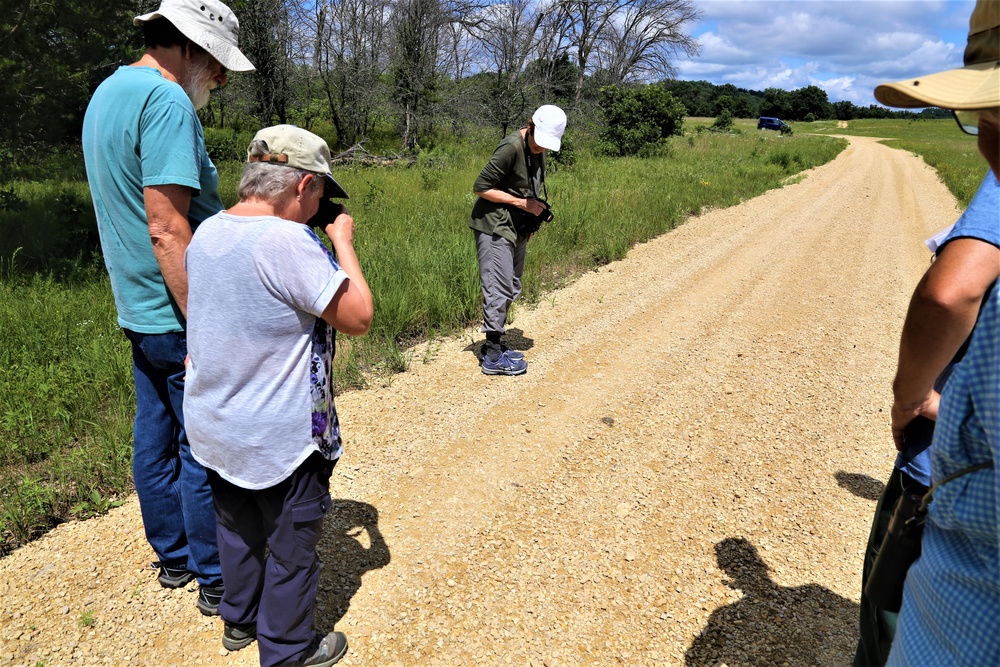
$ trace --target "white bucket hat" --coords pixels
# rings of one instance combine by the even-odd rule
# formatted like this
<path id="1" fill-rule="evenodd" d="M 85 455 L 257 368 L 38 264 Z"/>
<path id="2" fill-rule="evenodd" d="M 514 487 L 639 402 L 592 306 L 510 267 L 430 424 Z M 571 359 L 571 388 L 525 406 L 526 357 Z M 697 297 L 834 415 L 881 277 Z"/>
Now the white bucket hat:
<path id="1" fill-rule="evenodd" d="M 333 178 L 330 165 L 331 155 L 327 144 L 321 137 L 294 125 L 285 124 L 265 128 L 257 132 L 252 142 L 262 141 L 266 144 L 268 153 L 262 156 L 252 155 L 249 147 L 247 154 L 247 162 L 264 162 L 292 167 L 324 175 L 328 181 L 323 198 L 350 198 L 342 186 Z"/>
<path id="2" fill-rule="evenodd" d="M 979 0 L 970 19 L 970 29 L 964 57 L 965 67 L 927 75 L 913 79 L 879 85 L 874 92 L 876 99 L 886 105 L 898 107 L 916 107 L 933 106 L 957 110 L 979 110 L 1000 106 L 1000 3 L 996 0 Z"/>
<path id="3" fill-rule="evenodd" d="M 204 49 L 228 70 L 237 72 L 254 71 L 255 67 L 238 48 L 239 22 L 231 9 L 217 0 L 164 0 L 156 11 L 134 18 L 133 24 L 137 25 L 161 17 L 166 19 L 172 24 L 186 37 Z"/>
<path id="4" fill-rule="evenodd" d="M 543 105 L 534 112 L 532 119 L 534 126 L 534 140 L 537 145 L 543 148 L 559 152 L 561 144 L 561 138 L 565 130 L 567 119 L 565 112 L 556 105 Z"/>

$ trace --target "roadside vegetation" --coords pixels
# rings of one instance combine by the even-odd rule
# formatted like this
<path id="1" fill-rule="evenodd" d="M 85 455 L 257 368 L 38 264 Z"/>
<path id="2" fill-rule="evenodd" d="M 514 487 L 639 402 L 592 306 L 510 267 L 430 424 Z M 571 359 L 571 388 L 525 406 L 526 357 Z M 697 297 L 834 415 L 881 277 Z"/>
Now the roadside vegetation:
<path id="1" fill-rule="evenodd" d="M 129 346 L 117 328 L 114 305 L 101 257 L 80 155 L 67 148 L 12 167 L 0 183 L 0 432 L 0 555 L 65 520 L 104 512 L 131 489 L 131 418 L 134 404 Z M 681 134 L 661 139 L 647 157 L 607 157 L 598 133 L 585 127 L 568 131 L 561 156 L 551 162 L 547 187 L 556 218 L 534 237 L 525 272 L 525 303 L 531 303 L 580 274 L 623 257 L 632 246 L 662 234 L 705 209 L 730 206 L 792 181 L 799 172 L 832 160 L 846 143 L 816 134 L 861 133 L 898 137 L 900 147 L 931 157 L 959 199 L 967 202 L 982 176 L 978 163 L 964 158 L 976 148 L 950 121 L 858 121 L 845 131 L 834 122 L 796 123 L 793 137 L 755 129 L 756 121 L 738 119 L 721 125 L 710 118 L 686 118 Z M 472 131 L 459 138 L 451 135 L 399 165 L 341 167 L 335 175 L 352 196 L 348 204 L 357 222 L 357 248 L 375 297 L 377 314 L 373 329 L 364 339 L 338 339 L 337 383 L 340 390 L 387 382 L 410 362 L 408 349 L 414 341 L 457 333 L 477 320 L 480 297 L 474 247 L 465 221 L 473 202 L 471 185 L 499 137 L 496 132 Z M 240 170 L 239 146 L 247 137 L 209 132 L 226 204 L 234 203 Z M 957 192 L 954 184 L 973 183 L 971 190 Z"/>

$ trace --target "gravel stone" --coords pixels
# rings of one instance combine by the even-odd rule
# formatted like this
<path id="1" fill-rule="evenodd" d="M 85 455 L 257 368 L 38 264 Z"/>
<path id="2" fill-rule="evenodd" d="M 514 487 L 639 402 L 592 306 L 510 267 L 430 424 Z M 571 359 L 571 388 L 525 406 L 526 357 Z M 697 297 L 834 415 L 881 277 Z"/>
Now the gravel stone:
<path id="1" fill-rule="evenodd" d="M 957 205 L 933 171 L 912 155 L 857 136 L 837 159 L 786 186 L 725 210 L 710 211 L 551 295 L 534 308 L 518 308 L 509 332 L 511 346 L 528 354 L 530 372 L 520 377 L 485 377 L 476 366 L 477 332 L 416 347 L 409 369 L 385 386 L 338 396 L 346 452 L 331 481 L 333 505 L 319 549 L 323 563 L 316 621 L 321 630 L 342 629 L 351 641 L 344 665 L 765 665 L 848 665 L 855 649 L 861 562 L 876 496 L 893 463 L 888 411 L 899 333 L 910 294 L 930 258 L 921 241 L 956 219 Z M 221 648 L 222 621 L 197 612 L 195 586 L 169 591 L 158 586 L 135 497 L 100 518 L 64 524 L 0 561 L 0 660 L 6 665 L 248 666 L 258 664 L 255 648 L 230 653 Z M 92 613 L 93 627 L 80 628 L 83 612 Z"/>

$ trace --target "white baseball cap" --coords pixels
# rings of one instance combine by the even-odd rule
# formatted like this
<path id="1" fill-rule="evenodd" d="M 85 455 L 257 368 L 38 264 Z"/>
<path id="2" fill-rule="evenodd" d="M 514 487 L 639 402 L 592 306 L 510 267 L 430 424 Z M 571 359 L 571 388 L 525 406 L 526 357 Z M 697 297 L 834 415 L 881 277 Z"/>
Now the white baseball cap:
<path id="1" fill-rule="evenodd" d="M 156 11 L 134 18 L 133 24 L 137 25 L 158 18 L 165 18 L 172 24 L 186 37 L 206 51 L 228 70 L 239 72 L 254 71 L 255 67 L 238 48 L 238 39 L 239 25 L 238 20 L 230 8 L 217 0 L 164 0 Z"/>
<path id="2" fill-rule="evenodd" d="M 534 112 L 532 119 L 534 126 L 534 140 L 537 145 L 543 148 L 555 151 L 559 151 L 561 144 L 561 138 L 565 130 L 567 119 L 565 112 L 556 105 L 543 105 Z"/>
<path id="3" fill-rule="evenodd" d="M 286 124 L 265 128 L 257 132 L 253 141 L 262 141 L 266 144 L 268 153 L 264 155 L 253 155 L 249 147 L 247 162 L 264 162 L 292 167 L 324 175 L 328 181 L 324 194 L 325 198 L 338 198 L 349 199 L 348 195 L 341 185 L 333 178 L 330 165 L 331 153 L 325 141 L 317 135 L 294 125 Z"/>

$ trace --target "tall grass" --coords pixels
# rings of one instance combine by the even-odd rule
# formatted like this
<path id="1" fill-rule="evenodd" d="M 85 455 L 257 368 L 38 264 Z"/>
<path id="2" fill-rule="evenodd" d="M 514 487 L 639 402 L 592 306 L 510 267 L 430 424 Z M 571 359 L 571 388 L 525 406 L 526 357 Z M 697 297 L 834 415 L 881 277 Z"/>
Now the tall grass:
<path id="1" fill-rule="evenodd" d="M 96 248 L 96 232 L 80 160 L 60 155 L 56 161 L 6 172 L 0 193 L 12 206 L 0 206 L 0 544 L 0 553 L 63 519 L 100 511 L 130 486 L 131 419 L 134 406 L 129 346 L 117 328 L 109 284 Z M 592 154 L 593 137 L 575 136 L 576 164 L 551 168 L 547 185 L 556 220 L 546 224 L 530 243 L 525 274 L 525 300 L 531 302 L 582 273 L 623 256 L 635 243 L 654 238 L 708 207 L 726 207 L 784 184 L 798 172 L 833 159 L 845 142 L 809 133 L 844 132 L 815 124 L 796 124 L 793 137 L 756 131 L 749 122 L 736 123 L 740 131 L 721 135 L 697 129 L 710 121 L 689 123 L 689 135 L 671 139 L 657 156 L 646 159 L 610 159 Z M 472 184 L 500 137 L 479 133 L 436 145 L 410 167 L 337 169 L 336 177 L 352 195 L 348 204 L 356 220 L 356 247 L 375 299 L 376 317 L 371 333 L 360 339 L 339 338 L 336 370 L 339 387 L 357 386 L 406 368 L 408 344 L 423 337 L 452 333 L 478 320 L 481 300 L 473 239 L 466 222 L 473 203 Z M 233 204 L 242 164 L 235 161 L 218 161 L 224 203 Z M 941 139 L 942 165 L 965 164 L 951 140 Z M 891 131 L 886 124 L 872 130 Z"/>
<path id="2" fill-rule="evenodd" d="M 21 543 L 69 516 L 84 516 L 107 507 L 108 497 L 128 491 L 129 483 L 133 399 L 130 355 L 125 341 L 118 331 L 109 282 L 103 272 L 80 270 L 59 281 L 50 275 L 4 276 L 0 283 L 0 521 L 0 553 L 12 544 Z"/>

